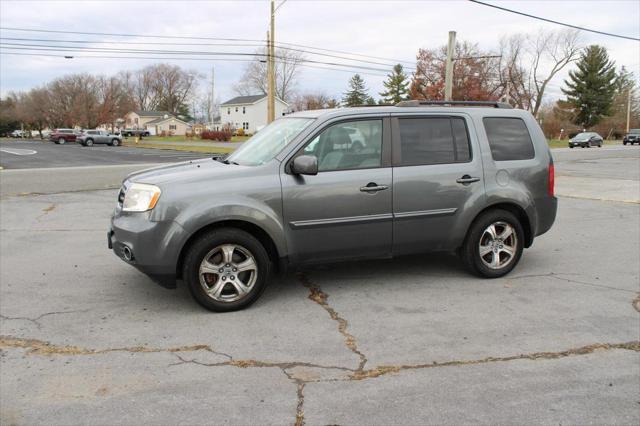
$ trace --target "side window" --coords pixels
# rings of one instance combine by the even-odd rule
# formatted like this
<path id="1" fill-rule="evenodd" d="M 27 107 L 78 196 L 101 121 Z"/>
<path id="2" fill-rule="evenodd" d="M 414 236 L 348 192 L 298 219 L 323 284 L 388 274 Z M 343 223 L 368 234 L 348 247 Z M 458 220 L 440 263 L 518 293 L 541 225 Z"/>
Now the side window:
<path id="1" fill-rule="evenodd" d="M 490 147 L 493 159 L 497 161 L 522 160 L 530 159 L 534 158 L 535 153 L 531 138 L 527 128 L 523 120 L 519 118 L 510 118 L 488 117 L 483 119 L 484 124 Z"/>
<path id="2" fill-rule="evenodd" d="M 468 134 L 464 119 L 457 117 L 423 117 L 419 118 L 405 118 L 399 119 L 401 154 L 401 166 L 445 164 L 470 161 L 471 157 Z"/>
<path id="3" fill-rule="evenodd" d="M 338 123 L 326 129 L 306 146 L 302 152 L 306 155 L 313 155 L 317 157 L 319 171 L 329 171 L 380 167 L 382 163 L 382 120 L 364 120 Z"/>

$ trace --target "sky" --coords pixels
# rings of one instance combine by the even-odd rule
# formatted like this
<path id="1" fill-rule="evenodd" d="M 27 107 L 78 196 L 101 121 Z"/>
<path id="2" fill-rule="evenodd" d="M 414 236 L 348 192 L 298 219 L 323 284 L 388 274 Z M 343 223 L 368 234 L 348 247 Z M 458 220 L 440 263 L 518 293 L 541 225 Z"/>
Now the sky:
<path id="1" fill-rule="evenodd" d="M 461 0 L 438 1 L 308 0 L 286 0 L 276 11 L 276 41 L 356 53 L 386 59 L 358 58 L 386 65 L 361 63 L 357 65 L 390 70 L 392 64 L 400 60 L 414 63 L 418 48 L 435 48 L 446 44 L 449 30 L 457 31 L 457 39 L 477 43 L 481 49 L 496 50 L 501 36 L 519 33 L 556 30 L 564 27 Z M 12 38 L 101 41 L 203 43 L 226 43 L 208 40 L 159 39 L 139 36 L 149 35 L 227 38 L 264 40 L 268 29 L 269 3 L 265 1 L 242 0 L 230 1 L 35 1 L 1 0 L 0 5 L 0 27 L 128 34 L 124 37 L 27 32 L 1 29 L 2 43 L 44 43 L 6 40 Z M 67 74 L 84 72 L 111 75 L 123 70 L 134 70 L 158 62 L 166 62 L 197 70 L 207 76 L 201 83 L 201 92 L 208 88 L 212 65 L 215 69 L 216 98 L 224 102 L 235 95 L 233 87 L 243 73 L 246 62 L 222 60 L 140 59 L 113 59 L 81 58 L 77 52 L 72 60 L 59 57 L 0 55 L 0 96 L 42 85 L 53 79 Z M 496 5 L 571 24 L 638 38 L 640 34 L 640 1 L 599 1 L 522 0 L 518 1 L 493 1 Z M 355 71 L 302 67 L 297 87 L 300 92 L 321 92 L 340 99 Z M 640 77 L 640 42 L 583 32 L 583 43 L 604 45 L 617 66 L 623 65 Z M 88 47 L 201 50 L 251 53 L 257 49 L 256 42 L 242 42 L 251 46 L 170 46 L 99 44 L 83 44 Z M 370 94 L 376 98 L 383 89 L 384 72 L 361 70 Z M 548 95 L 552 99 L 561 96 L 560 88 L 568 67 L 551 84 Z M 330 62 L 348 62 L 343 59 L 306 55 L 308 59 Z M 42 54 L 46 52 L 20 50 L 24 53 Z"/>

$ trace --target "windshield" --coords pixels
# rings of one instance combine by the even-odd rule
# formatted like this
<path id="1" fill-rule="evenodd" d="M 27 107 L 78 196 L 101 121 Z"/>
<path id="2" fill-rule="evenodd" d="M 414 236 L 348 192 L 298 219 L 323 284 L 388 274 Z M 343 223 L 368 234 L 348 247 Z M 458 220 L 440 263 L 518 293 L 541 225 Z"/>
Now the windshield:
<path id="1" fill-rule="evenodd" d="M 281 118 L 273 122 L 258 132 L 226 159 L 231 163 L 237 163 L 243 165 L 257 166 L 263 164 L 272 159 L 303 130 L 315 119 L 309 118 Z"/>
<path id="2" fill-rule="evenodd" d="M 588 138 L 594 135 L 593 133 L 581 133 L 577 135 L 576 134 L 575 138 L 578 139 Z"/>

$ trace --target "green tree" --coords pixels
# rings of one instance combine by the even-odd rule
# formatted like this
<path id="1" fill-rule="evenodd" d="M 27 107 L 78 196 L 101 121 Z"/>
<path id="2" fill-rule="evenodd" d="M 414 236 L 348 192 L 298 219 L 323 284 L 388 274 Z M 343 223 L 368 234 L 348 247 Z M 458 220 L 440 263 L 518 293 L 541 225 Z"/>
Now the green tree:
<path id="1" fill-rule="evenodd" d="M 408 99 L 408 89 L 409 83 L 407 75 L 404 72 L 402 64 L 398 64 L 393 67 L 392 73 L 387 75 L 387 80 L 382 83 L 387 90 L 380 93 L 385 103 L 396 104 L 401 101 Z"/>
<path id="2" fill-rule="evenodd" d="M 574 109 L 573 123 L 589 128 L 597 124 L 605 116 L 610 115 L 616 88 L 616 73 L 613 62 L 609 58 L 605 48 L 597 45 L 591 45 L 584 50 L 577 64 L 577 70 L 569 71 L 569 79 L 564 81 L 568 89 L 561 89 L 567 97 L 567 101 Z"/>
<path id="3" fill-rule="evenodd" d="M 366 104 L 369 98 L 365 84 L 364 80 L 360 76 L 359 74 L 355 74 L 349 81 L 349 88 L 350 90 L 345 93 L 342 101 L 344 106 L 351 107 Z"/>

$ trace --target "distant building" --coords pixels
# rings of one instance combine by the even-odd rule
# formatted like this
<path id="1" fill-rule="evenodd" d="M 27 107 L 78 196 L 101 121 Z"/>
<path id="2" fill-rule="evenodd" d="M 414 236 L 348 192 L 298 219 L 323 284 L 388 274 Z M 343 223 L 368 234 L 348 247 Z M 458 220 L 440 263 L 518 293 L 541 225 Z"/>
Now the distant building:
<path id="1" fill-rule="evenodd" d="M 132 111 L 128 113 L 124 116 L 125 124 L 125 128 L 140 129 L 145 129 L 145 125 L 149 122 L 165 116 L 172 116 L 172 114 L 167 111 Z"/>
<path id="2" fill-rule="evenodd" d="M 222 127 L 229 127 L 233 129 L 244 129 L 245 133 L 253 134 L 259 129 L 267 124 L 267 96 L 263 94 L 259 95 L 247 96 L 238 96 L 223 103 L 220 107 L 220 119 Z M 275 114 L 276 118 L 283 116 L 289 111 L 289 105 L 277 97 L 275 100 Z"/>
<path id="3" fill-rule="evenodd" d="M 140 129 L 148 130 L 151 135 L 161 135 L 163 132 L 167 135 L 177 135 L 181 136 L 186 134 L 189 129 L 189 124 L 173 115 L 167 111 L 133 111 L 126 114 L 124 120 L 125 124 L 125 128 Z"/>

